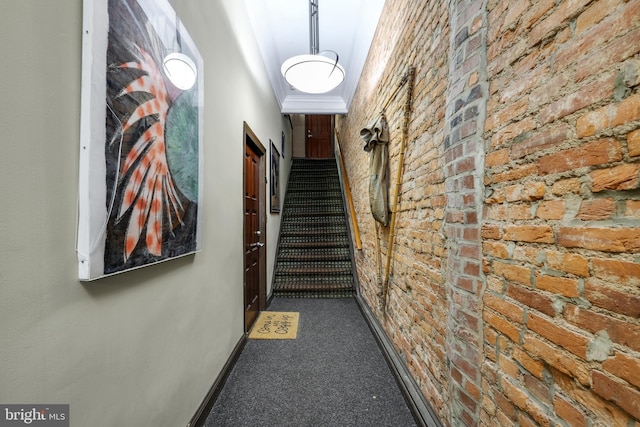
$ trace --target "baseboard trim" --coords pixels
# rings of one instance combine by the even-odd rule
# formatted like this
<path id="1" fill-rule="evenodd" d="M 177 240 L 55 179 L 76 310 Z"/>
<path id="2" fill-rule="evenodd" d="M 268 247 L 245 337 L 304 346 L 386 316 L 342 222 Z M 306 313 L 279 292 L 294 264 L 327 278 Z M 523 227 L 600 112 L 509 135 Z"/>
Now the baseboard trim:
<path id="1" fill-rule="evenodd" d="M 204 426 L 206 419 L 226 382 L 241 353 L 247 342 L 247 335 L 243 334 L 241 338 L 236 345 L 229 358 L 204 399 L 189 423 L 188 423 L 187 427 L 200 427 Z"/>
<path id="2" fill-rule="evenodd" d="M 417 424 L 422 427 L 443 427 L 442 423 L 429 403 L 425 398 L 420 389 L 408 370 L 405 363 L 395 349 L 395 348 L 377 319 L 361 296 L 357 296 L 356 300 L 363 315 L 376 339 L 389 366 L 414 417 Z"/>

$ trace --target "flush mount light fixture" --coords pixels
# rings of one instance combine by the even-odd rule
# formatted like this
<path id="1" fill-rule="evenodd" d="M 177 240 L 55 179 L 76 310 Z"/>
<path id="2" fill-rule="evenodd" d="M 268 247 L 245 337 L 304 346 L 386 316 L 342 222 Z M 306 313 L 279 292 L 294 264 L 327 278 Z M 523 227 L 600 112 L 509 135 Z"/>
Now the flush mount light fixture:
<path id="1" fill-rule="evenodd" d="M 330 51 L 319 52 L 318 2 L 320 0 L 310 0 L 309 7 L 310 54 L 306 55 L 300 55 L 290 58 L 284 62 L 281 68 L 281 73 L 289 84 L 296 89 L 303 92 L 313 94 L 327 93 L 342 83 L 345 75 L 345 70 L 338 62 L 339 58 L 337 53 Z M 335 53 L 335 60 L 322 55 L 327 52 Z"/>
<path id="2" fill-rule="evenodd" d="M 163 61 L 163 68 L 165 73 L 173 85 L 182 90 L 188 90 L 195 84 L 197 76 L 197 68 L 193 60 L 183 53 L 175 52 L 167 55 Z"/>

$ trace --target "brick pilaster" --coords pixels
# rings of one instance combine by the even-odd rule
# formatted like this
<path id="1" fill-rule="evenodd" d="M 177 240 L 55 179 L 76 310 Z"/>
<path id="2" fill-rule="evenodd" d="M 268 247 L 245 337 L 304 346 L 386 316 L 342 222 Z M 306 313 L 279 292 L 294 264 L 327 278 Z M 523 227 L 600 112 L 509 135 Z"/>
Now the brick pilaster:
<path id="1" fill-rule="evenodd" d="M 447 197 L 445 216 L 445 232 L 447 239 L 446 277 L 447 289 L 447 364 L 450 376 L 449 391 L 451 401 L 449 419 L 452 425 L 478 425 L 481 404 L 482 328 L 482 294 L 486 285 L 482 270 L 481 223 L 484 195 L 484 154 L 483 131 L 488 91 L 486 73 L 486 0 L 456 0 L 450 2 L 449 9 L 451 26 L 448 87 L 447 91 L 445 153 L 445 190 Z"/>

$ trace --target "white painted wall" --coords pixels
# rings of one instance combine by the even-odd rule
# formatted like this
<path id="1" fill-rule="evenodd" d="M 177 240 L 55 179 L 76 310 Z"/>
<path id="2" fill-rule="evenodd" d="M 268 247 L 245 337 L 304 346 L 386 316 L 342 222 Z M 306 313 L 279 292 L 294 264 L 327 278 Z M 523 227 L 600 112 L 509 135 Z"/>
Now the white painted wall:
<path id="1" fill-rule="evenodd" d="M 306 156 L 306 133 L 305 114 L 291 114 L 293 126 L 293 156 L 303 158 Z"/>
<path id="2" fill-rule="evenodd" d="M 0 2 L 0 39 L 3 47 L 0 74 L 0 138 L 2 149 L 0 165 L 0 403 L 70 403 L 72 426 L 180 426 L 188 423 L 243 333 L 242 282 L 243 278 L 242 203 L 243 120 L 247 122 L 266 147 L 271 137 L 278 145 L 282 129 L 287 133 L 287 141 L 291 141 L 289 123 L 281 117 L 252 38 L 244 32 L 249 29 L 242 1 L 175 0 L 171 1 L 204 57 L 205 116 L 204 133 L 205 178 L 203 252 L 191 256 L 88 283 L 77 281 L 76 235 L 80 109 L 82 1 L 76 0 L 24 0 Z M 268 214 L 268 277 L 270 283 L 280 216 Z M 281 162 L 282 184 L 288 179 L 289 156 Z"/>

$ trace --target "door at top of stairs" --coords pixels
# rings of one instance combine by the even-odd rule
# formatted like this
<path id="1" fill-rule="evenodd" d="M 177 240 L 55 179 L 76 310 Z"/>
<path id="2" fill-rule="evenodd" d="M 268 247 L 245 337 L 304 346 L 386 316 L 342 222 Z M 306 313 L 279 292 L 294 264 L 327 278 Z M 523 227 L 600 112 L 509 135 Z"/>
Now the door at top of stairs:
<path id="1" fill-rule="evenodd" d="M 306 133 L 306 157 L 312 159 L 319 159 L 334 158 L 332 131 L 333 123 L 333 115 L 306 115 L 305 119 Z"/>

